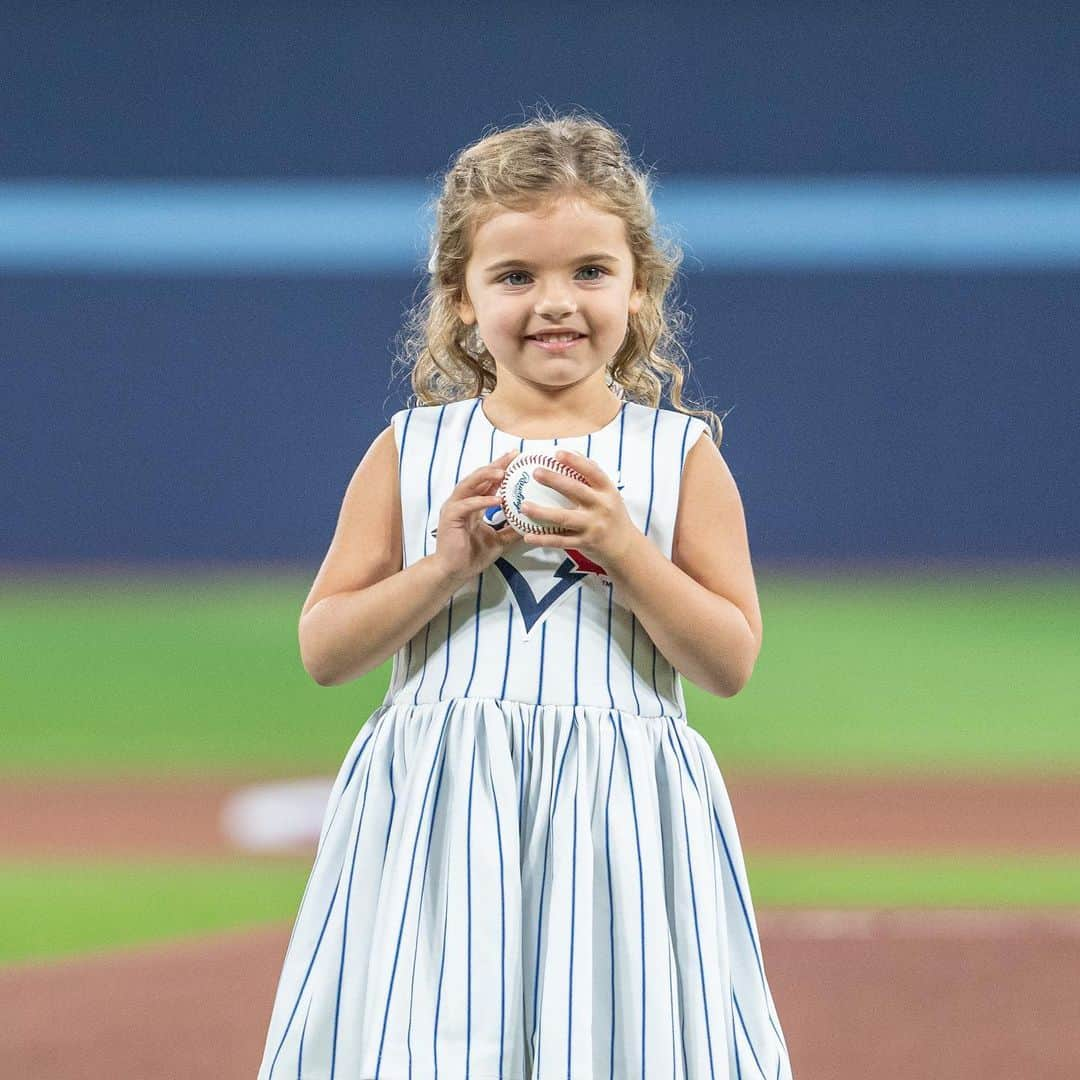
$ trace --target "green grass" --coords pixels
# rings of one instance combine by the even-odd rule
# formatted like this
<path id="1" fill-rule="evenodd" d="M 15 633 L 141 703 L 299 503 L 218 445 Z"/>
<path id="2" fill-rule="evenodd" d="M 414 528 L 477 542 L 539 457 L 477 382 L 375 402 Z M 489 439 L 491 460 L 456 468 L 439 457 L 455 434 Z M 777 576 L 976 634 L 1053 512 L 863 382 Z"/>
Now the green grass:
<path id="1" fill-rule="evenodd" d="M 1075 672 L 1080 669 L 1080 575 L 1050 572 L 1009 575 L 986 571 L 951 577 L 872 578 L 839 571 L 827 580 L 757 573 L 765 626 L 764 646 L 750 684 L 733 699 L 717 699 L 685 684 L 690 722 L 709 740 L 723 769 L 805 772 L 914 771 L 1075 774 L 1080 765 L 1080 703 Z M 359 728 L 384 697 L 391 664 L 346 687 L 320 688 L 302 670 L 295 625 L 311 580 L 305 577 L 269 574 L 260 578 L 233 576 L 23 584 L 0 581 L 0 771 L 111 774 L 146 771 L 284 774 L 335 770 Z"/>
<path id="2" fill-rule="evenodd" d="M 874 854 L 806 857 L 747 856 L 747 874 L 755 906 L 844 907 L 1060 907 L 1080 907 L 1080 855 L 1033 857 L 974 855 L 895 856 Z"/>
<path id="3" fill-rule="evenodd" d="M 306 675 L 298 655 L 297 619 L 307 588 L 301 580 L 224 578 L 206 581 L 172 579 L 112 585 L 93 581 L 78 589 L 58 584 L 44 588 L 0 588 L 0 683 L 5 687 L 0 720 L 1 769 L 46 773 L 137 773 L 152 769 L 203 774 L 242 771 L 284 776 L 338 764 L 360 726 L 382 700 L 390 667 L 344 688 L 321 688 Z"/>
<path id="4" fill-rule="evenodd" d="M 295 918 L 311 866 L 310 858 L 264 862 L 252 858 L 228 865 L 191 862 L 143 864 L 118 862 L 0 863 L 0 963 L 24 962 L 159 941 Z M 759 857 L 746 860 L 753 901 L 758 910 L 771 906 L 884 907 L 1080 907 L 1080 858 L 961 857 L 949 856 L 902 858 L 876 855 L 864 857 Z"/>
<path id="5" fill-rule="evenodd" d="M 718 702 L 687 686 L 689 720 L 710 739 L 721 765 L 790 771 L 884 771 L 1075 774 L 1080 766 L 1080 633 L 1080 574 L 1038 573 L 1008 575 L 987 571 L 949 578 L 862 579 L 848 574 L 827 581 L 776 577 L 758 583 L 765 627 L 763 645 L 751 682 L 737 697 Z"/>
<path id="6" fill-rule="evenodd" d="M 150 943 L 295 917 L 311 865 L 310 858 L 275 862 L 239 861 L 235 864 L 184 863 L 68 862 L 48 863 L 0 862 L 0 964 Z"/>

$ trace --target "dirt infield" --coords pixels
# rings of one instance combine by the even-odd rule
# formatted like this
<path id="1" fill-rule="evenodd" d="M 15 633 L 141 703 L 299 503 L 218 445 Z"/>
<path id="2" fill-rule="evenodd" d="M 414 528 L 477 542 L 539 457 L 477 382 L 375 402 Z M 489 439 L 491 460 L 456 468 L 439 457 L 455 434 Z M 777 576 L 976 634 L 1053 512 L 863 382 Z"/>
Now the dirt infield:
<path id="1" fill-rule="evenodd" d="M 759 919 L 767 970 L 791 1055 L 796 1080 L 1074 1080 L 1080 1073 L 1080 1040 L 1077 1036 L 1076 972 L 1080 969 L 1080 919 L 1028 914 L 981 920 L 979 913 L 953 913 L 953 924 L 907 915 L 765 911 Z M 47 964 L 0 969 L 0 1007 L 6 1020 L 0 1056 L 6 1076 L 40 1080 L 175 1080 L 189 1077 L 254 1080 L 290 926 L 282 925 Z"/>
<path id="2" fill-rule="evenodd" d="M 1080 780 L 1040 779 L 1004 780 L 928 778 L 782 778 L 734 775 L 725 777 L 743 844 L 750 852 L 929 852 L 958 851 L 1048 853 L 1080 850 Z M 220 828 L 224 804 L 245 781 L 161 777 L 144 780 L 79 780 L 45 781 L 13 778 L 0 781 L 0 857 L 31 855 L 192 855 L 227 858 L 236 852 Z M 313 841 L 296 847 L 301 851 L 315 848 Z"/>
<path id="3" fill-rule="evenodd" d="M 822 912 L 758 910 L 765 962 L 798 1080 L 924 1080 L 945 1076 L 953 1080 L 1060 1080 L 1080 1076 L 1080 912 Z M 245 931 L 0 969 L 0 1009 L 6 1021 L 0 1037 L 0 1075 L 34 1080 L 173 1080 L 190 1077 L 254 1080 L 290 926 L 289 922 Z M 1080 852 L 1080 780 L 807 779 L 725 776 L 747 852 Z M 0 786 L 0 857 L 233 858 L 237 854 L 220 829 L 222 810 L 239 782 L 166 777 L 143 781 L 1 781 Z"/>

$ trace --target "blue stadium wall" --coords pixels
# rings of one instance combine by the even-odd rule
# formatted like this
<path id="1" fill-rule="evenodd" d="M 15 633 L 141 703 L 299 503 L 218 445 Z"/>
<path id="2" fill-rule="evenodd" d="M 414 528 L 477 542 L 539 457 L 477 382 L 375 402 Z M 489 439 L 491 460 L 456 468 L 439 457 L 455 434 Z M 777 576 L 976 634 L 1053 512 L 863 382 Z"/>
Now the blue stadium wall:
<path id="1" fill-rule="evenodd" d="M 331 536 L 344 487 L 367 446 L 409 391 L 390 369 L 394 338 L 422 283 L 422 218 L 394 212 L 414 230 L 375 253 L 359 237 L 345 255 L 293 235 L 294 254 L 264 251 L 248 236 L 210 235 L 201 262 L 168 235 L 138 251 L 57 223 L 57 191 L 74 198 L 74 218 L 100 204 L 94 184 L 116 181 L 118 220 L 135 221 L 138 184 L 184 182 L 194 199 L 249 192 L 265 181 L 293 184 L 387 181 L 423 198 L 456 149 L 539 104 L 592 109 L 626 134 L 633 154 L 654 169 L 662 218 L 688 247 L 678 294 L 691 316 L 692 391 L 726 416 L 723 452 L 742 490 L 756 560 L 1075 560 L 1080 550 L 1080 364 L 1080 15 L 1069 5 L 802 4 L 594 5 L 586 4 L 433 6 L 251 5 L 222 10 L 3 4 L 0 13 L 0 359 L 0 487 L 6 496 L 0 562 L 317 561 Z M 757 230 L 738 211 L 756 191 L 791 222 Z M 853 228 L 829 183 L 874 198 Z M 354 198 L 359 231 L 379 206 L 367 188 Z M 977 238 L 983 184 L 998 192 Z"/>

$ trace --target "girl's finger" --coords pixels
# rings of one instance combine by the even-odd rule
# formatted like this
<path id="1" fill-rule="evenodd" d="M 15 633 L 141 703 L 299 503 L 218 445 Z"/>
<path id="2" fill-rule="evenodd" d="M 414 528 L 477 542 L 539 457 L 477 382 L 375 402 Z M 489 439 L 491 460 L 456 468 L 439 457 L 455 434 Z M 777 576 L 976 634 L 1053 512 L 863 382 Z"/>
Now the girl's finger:
<path id="1" fill-rule="evenodd" d="M 583 520 L 582 511 L 573 509 L 558 507 L 540 506 L 524 500 L 520 505 L 521 511 L 529 517 L 567 529 L 573 529 L 580 528 Z"/>
<path id="2" fill-rule="evenodd" d="M 458 500 L 456 507 L 459 516 L 469 515 L 492 506 L 500 505 L 501 501 L 496 495 L 480 495 Z"/>
<path id="3" fill-rule="evenodd" d="M 518 451 L 512 449 L 487 465 L 482 466 L 462 479 L 454 490 L 455 496 L 487 487 L 491 490 L 495 490 L 501 482 L 509 459 L 517 455 Z"/>
<path id="4" fill-rule="evenodd" d="M 589 486 L 575 479 L 553 470 L 542 467 L 538 467 L 533 470 L 533 474 L 537 481 L 545 486 L 564 494 L 583 505 L 591 505 L 592 497 Z"/>
<path id="5" fill-rule="evenodd" d="M 565 534 L 550 534 L 528 533 L 521 536 L 525 542 L 535 546 L 565 548 L 568 544 L 572 544 L 572 539 Z"/>
<path id="6" fill-rule="evenodd" d="M 564 464 L 574 469 L 584 476 L 588 486 L 595 487 L 602 487 L 611 480 L 600 466 L 593 460 L 574 451 L 566 450 L 557 450 L 554 456 Z"/>
<path id="7" fill-rule="evenodd" d="M 494 463 L 475 471 L 464 478 L 454 490 L 455 494 L 462 494 L 482 487 L 500 483 L 505 470 L 499 465 Z"/>

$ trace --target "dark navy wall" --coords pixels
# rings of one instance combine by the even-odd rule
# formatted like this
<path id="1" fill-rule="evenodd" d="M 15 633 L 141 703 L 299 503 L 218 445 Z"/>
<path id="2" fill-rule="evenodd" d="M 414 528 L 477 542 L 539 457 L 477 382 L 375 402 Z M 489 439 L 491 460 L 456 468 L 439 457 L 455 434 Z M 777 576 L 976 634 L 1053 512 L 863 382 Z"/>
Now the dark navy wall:
<path id="1" fill-rule="evenodd" d="M 850 172 L 995 173 L 1077 170 L 1080 109 L 1080 21 L 1075 4 L 809 0 L 668 3 L 480 2 L 465 4 L 255 3 L 238 5 L 142 4 L 76 5 L 44 2 L 0 5 L 2 176 L 428 176 L 486 124 L 504 125 L 540 99 L 559 107 L 577 103 L 597 111 L 626 134 L 633 149 L 664 172 L 766 174 Z"/>
<path id="2" fill-rule="evenodd" d="M 534 103 L 587 106 L 619 128 L 658 176 L 1077 174 L 1080 121 L 1080 18 L 1070 6 L 798 5 L 554 5 L 484 4 L 461 10 L 344 5 L 254 5 L 225 12 L 7 5 L 0 8 L 0 182 L 39 178 L 430 177 L 489 124 L 507 125 Z M 364 450 L 408 391 L 390 380 L 390 348 L 418 280 L 406 275 L 201 276 L 0 273 L 0 486 L 6 494 L 0 559 L 318 559 L 327 546 L 345 484 Z M 1080 274 L 1063 270 L 829 270 L 705 273 L 688 268 L 682 291 L 693 318 L 693 387 L 727 416 L 723 451 L 741 485 L 755 557 L 1078 557 Z"/>

